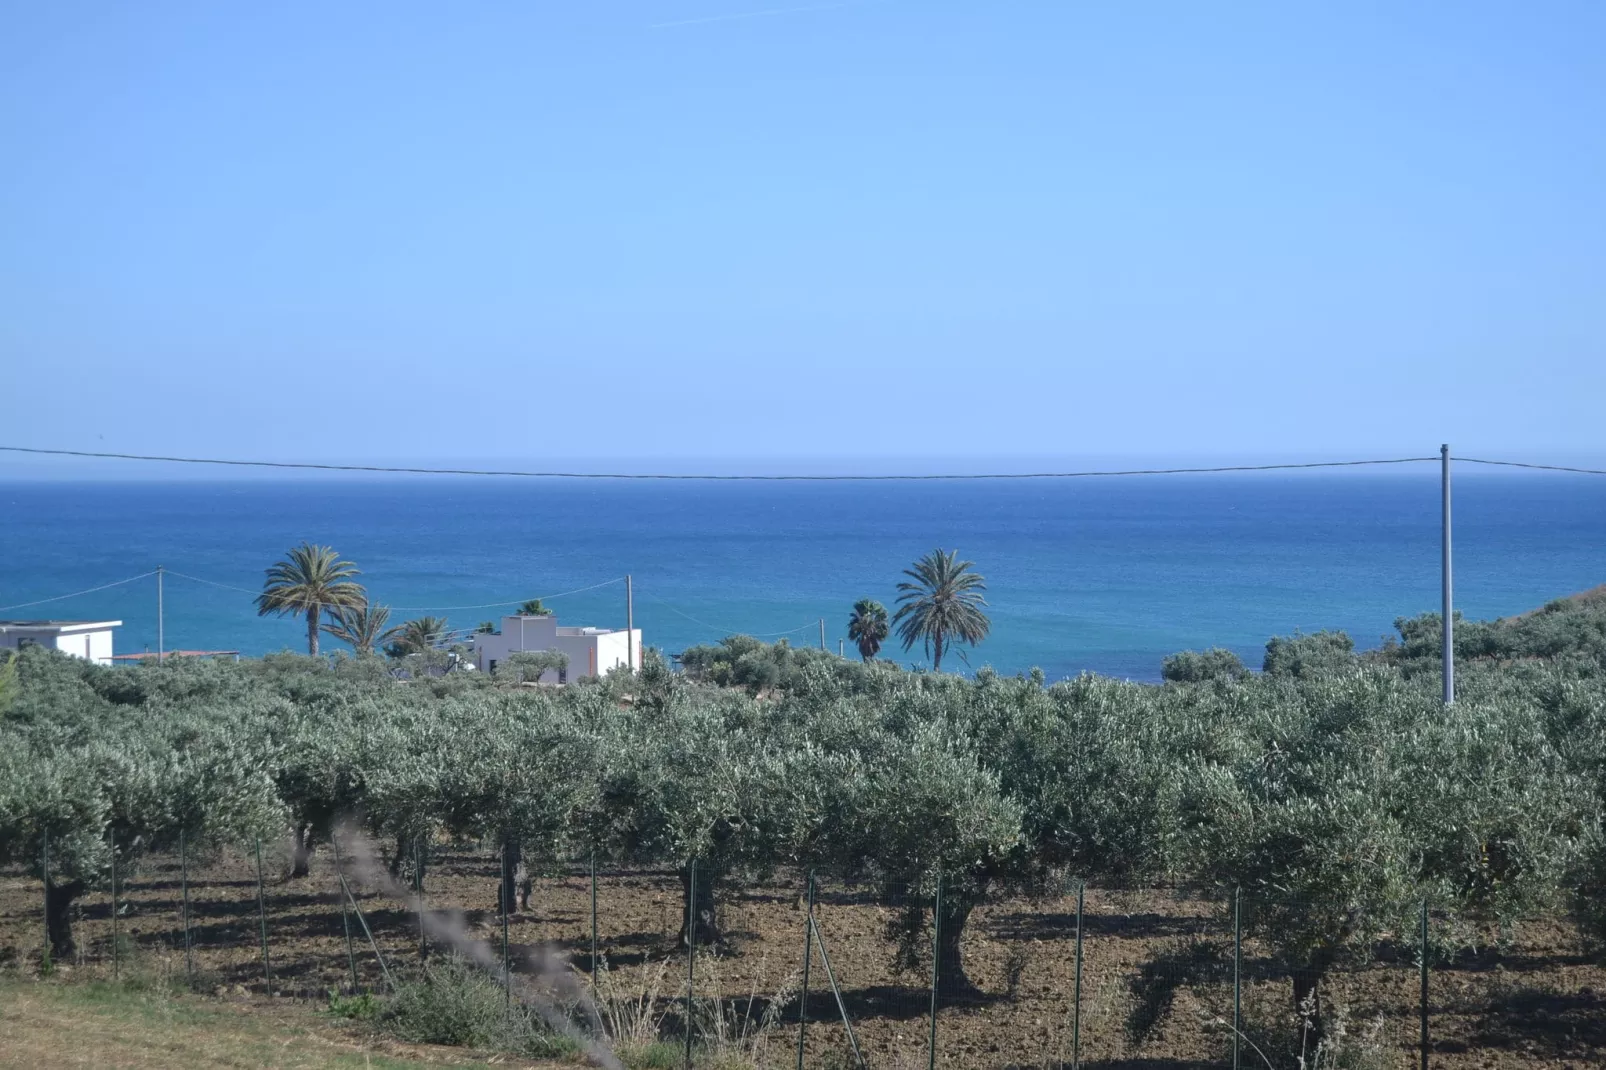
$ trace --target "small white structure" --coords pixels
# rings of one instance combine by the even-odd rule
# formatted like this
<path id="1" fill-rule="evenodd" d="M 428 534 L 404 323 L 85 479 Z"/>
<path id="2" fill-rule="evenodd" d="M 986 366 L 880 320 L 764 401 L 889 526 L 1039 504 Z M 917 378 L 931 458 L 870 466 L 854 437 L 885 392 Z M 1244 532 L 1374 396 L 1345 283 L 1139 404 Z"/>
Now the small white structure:
<path id="1" fill-rule="evenodd" d="M 480 671 L 492 672 L 510 653 L 554 651 L 568 655 L 569 665 L 564 672 L 547 672 L 540 680 L 545 683 L 565 683 L 572 677 L 601 675 L 618 666 L 641 665 L 641 630 L 607 629 L 584 627 L 559 627 L 555 614 L 540 616 L 503 616 L 500 633 L 479 633 L 473 636 L 475 664 Z"/>
<path id="2" fill-rule="evenodd" d="M 0 620 L 0 649 L 19 649 L 33 645 L 59 650 L 72 655 L 85 658 L 99 664 L 110 665 L 113 655 L 113 629 L 122 625 L 120 621 Z"/>

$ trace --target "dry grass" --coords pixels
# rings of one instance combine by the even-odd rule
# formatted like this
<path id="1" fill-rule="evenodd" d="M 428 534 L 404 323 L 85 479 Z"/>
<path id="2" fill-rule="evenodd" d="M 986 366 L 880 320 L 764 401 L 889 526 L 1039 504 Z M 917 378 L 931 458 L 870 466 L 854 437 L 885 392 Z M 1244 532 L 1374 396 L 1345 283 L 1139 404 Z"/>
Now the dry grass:
<path id="1" fill-rule="evenodd" d="M 161 1070 L 173 1067 L 234 1068 L 259 1067 L 286 1070 L 354 1067 L 396 1070 L 417 1067 L 482 1067 L 490 1064 L 461 1051 L 385 1042 L 330 1020 L 306 1006 L 282 1000 L 243 1000 L 228 1002 L 116 985 L 14 981 L 0 983 L 0 1066 L 37 1068 L 102 1067 Z M 562 1065 L 512 1061 L 498 1058 L 498 1066 Z"/>

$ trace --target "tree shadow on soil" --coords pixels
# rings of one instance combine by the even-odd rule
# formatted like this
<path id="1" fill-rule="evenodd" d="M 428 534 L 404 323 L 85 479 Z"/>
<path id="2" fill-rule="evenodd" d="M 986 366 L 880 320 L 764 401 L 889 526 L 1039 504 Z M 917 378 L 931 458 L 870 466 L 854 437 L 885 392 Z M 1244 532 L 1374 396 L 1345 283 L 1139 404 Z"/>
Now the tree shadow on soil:
<path id="1" fill-rule="evenodd" d="M 1590 989 L 1567 993 L 1520 987 L 1494 1000 L 1480 1014 L 1468 1040 L 1437 1043 L 1435 1049 L 1442 1052 L 1461 1052 L 1480 1049 L 1520 1050 L 1530 1055 L 1541 1053 L 1558 1057 L 1598 1055 L 1606 1046 L 1606 997 Z"/>
<path id="2" fill-rule="evenodd" d="M 1083 915 L 1084 938 L 1107 937 L 1142 940 L 1189 935 L 1202 935 L 1208 931 L 1212 919 L 1201 916 L 1182 916 L 1164 915 L 1152 913 Z M 1051 912 L 1037 913 L 1015 912 L 993 915 L 986 920 L 989 935 L 1002 940 L 1073 940 L 1076 932 L 1076 916 L 1069 912 Z"/>

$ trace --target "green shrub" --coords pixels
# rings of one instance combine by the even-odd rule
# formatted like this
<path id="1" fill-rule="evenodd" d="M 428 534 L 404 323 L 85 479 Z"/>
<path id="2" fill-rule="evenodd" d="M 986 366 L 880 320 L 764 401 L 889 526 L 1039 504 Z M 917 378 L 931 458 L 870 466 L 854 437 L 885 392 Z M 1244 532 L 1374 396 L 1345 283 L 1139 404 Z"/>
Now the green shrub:
<path id="1" fill-rule="evenodd" d="M 1185 651 L 1166 657 L 1162 663 L 1161 676 L 1168 681 L 1186 683 L 1198 683 L 1217 678 L 1240 679 L 1247 677 L 1249 672 L 1237 655 L 1223 648 L 1212 648 L 1203 652 Z"/>
<path id="2" fill-rule="evenodd" d="M 369 993 L 351 996 L 341 995 L 337 989 L 330 989 L 328 995 L 328 1013 L 335 1017 L 352 1020 L 371 1021 L 377 1017 L 382 1005 Z"/>
<path id="3" fill-rule="evenodd" d="M 571 1055 L 581 1050 L 578 1042 L 553 1032 L 540 1017 L 519 1003 L 508 1004 L 505 992 L 498 982 L 455 956 L 431 963 L 422 979 L 399 988 L 379 1019 L 382 1026 L 400 1039 L 413 1042 L 507 1051 L 534 1058 L 547 1058 Z"/>
<path id="4" fill-rule="evenodd" d="M 507 1008 L 504 990 L 490 978 L 454 957 L 431 963 L 422 979 L 399 988 L 386 1011 L 382 1022 L 388 1030 L 401 1039 L 413 1042 L 480 1048 L 499 1046 L 507 1031 Z"/>

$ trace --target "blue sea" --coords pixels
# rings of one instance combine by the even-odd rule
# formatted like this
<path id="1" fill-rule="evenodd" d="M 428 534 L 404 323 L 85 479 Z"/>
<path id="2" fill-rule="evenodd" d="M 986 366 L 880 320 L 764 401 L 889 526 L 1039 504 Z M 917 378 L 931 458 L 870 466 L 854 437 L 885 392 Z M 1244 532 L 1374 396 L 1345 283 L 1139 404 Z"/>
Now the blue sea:
<path id="1" fill-rule="evenodd" d="M 1299 630 L 1346 629 L 1362 647 L 1379 644 L 1398 616 L 1438 610 L 1440 501 L 1436 467 L 1406 473 L 1264 474 L 1005 482 L 841 483 L 630 483 L 398 477 L 355 480 L 0 484 L 0 618 L 120 619 L 118 652 L 155 649 L 157 603 L 154 577 L 32 607 L 15 605 L 94 587 L 165 566 L 165 635 L 167 648 L 236 649 L 248 654 L 305 647 L 303 624 L 256 614 L 251 600 L 266 568 L 302 539 L 328 544 L 359 565 L 372 598 L 396 607 L 395 619 L 432 613 L 465 630 L 512 609 L 493 605 L 543 595 L 565 625 L 623 626 L 625 573 L 634 577 L 635 618 L 649 644 L 670 652 L 739 632 L 817 645 L 822 617 L 829 649 L 837 650 L 852 602 L 868 595 L 892 606 L 901 569 L 932 547 L 955 548 L 986 577 L 992 635 L 943 665 L 961 672 L 988 665 L 1008 674 L 1040 666 L 1052 679 L 1087 671 L 1154 681 L 1166 653 L 1224 645 L 1258 667 L 1266 638 Z M 1549 474 L 1475 474 L 1458 477 L 1455 490 L 1456 607 L 1471 618 L 1511 614 L 1606 581 L 1606 478 Z M 912 663 L 922 655 L 892 644 L 885 652 Z"/>

